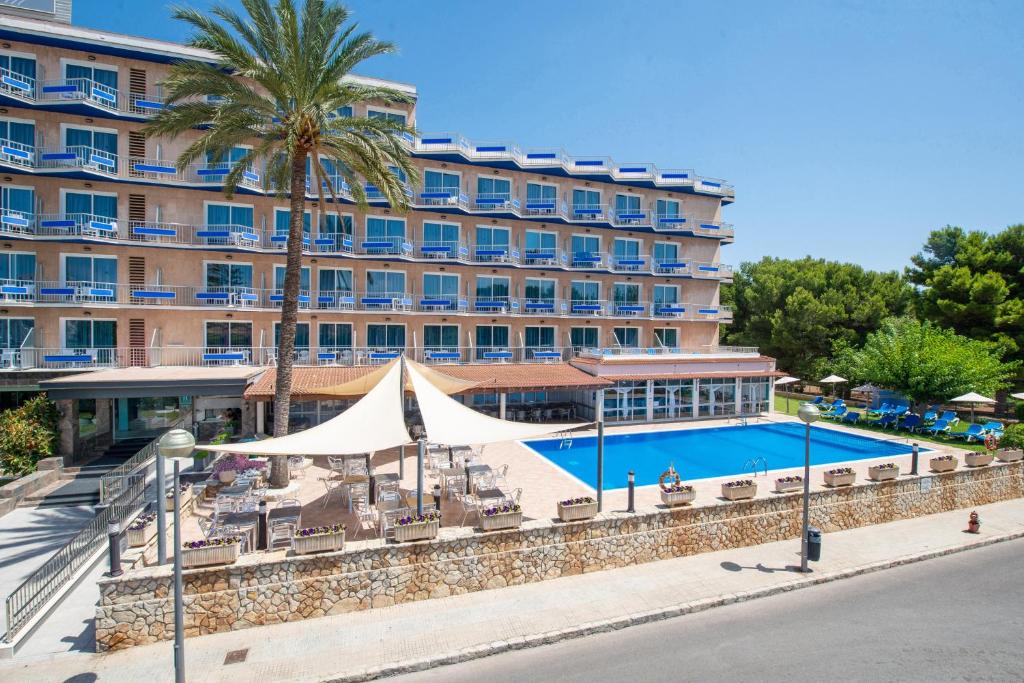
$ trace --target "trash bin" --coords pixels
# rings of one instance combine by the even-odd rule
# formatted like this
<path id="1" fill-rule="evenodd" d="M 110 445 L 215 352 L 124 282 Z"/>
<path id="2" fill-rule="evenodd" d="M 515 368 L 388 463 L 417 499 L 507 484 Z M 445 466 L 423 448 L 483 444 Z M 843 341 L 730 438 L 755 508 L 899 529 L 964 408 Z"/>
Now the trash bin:
<path id="1" fill-rule="evenodd" d="M 822 534 L 820 529 L 813 527 L 809 527 L 808 530 L 807 546 L 808 550 L 808 561 L 819 561 L 821 554 L 821 544 Z"/>

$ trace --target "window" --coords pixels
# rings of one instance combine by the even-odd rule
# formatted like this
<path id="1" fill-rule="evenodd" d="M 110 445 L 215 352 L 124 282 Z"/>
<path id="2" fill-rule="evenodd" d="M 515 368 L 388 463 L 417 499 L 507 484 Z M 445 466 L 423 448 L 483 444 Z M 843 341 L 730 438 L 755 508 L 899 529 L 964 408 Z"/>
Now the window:
<path id="1" fill-rule="evenodd" d="M 31 282 L 35 281 L 36 265 L 36 253 L 18 252 L 2 252 L 0 256 L 0 282 L 16 281 L 21 282 Z"/>
<path id="2" fill-rule="evenodd" d="M 253 228 L 253 207 L 229 204 L 211 204 L 206 205 L 206 218 L 207 226 L 231 226 Z"/>
<path id="3" fill-rule="evenodd" d="M 238 162 L 245 158 L 251 150 L 247 147 L 235 146 L 225 153 L 218 154 L 213 152 L 207 152 L 206 157 L 208 166 L 220 167 L 225 168 Z M 309 169 L 309 162 L 307 158 L 307 176 Z"/>
<path id="4" fill-rule="evenodd" d="M 741 378 L 741 410 L 744 414 L 748 414 L 767 411 L 770 387 L 770 379 L 765 377 Z"/>
<path id="5" fill-rule="evenodd" d="M 596 281 L 571 281 L 571 299 L 573 304 L 582 303 L 596 303 L 600 301 L 600 283 Z"/>
<path id="6" fill-rule="evenodd" d="M 327 235 L 342 235 L 353 236 L 353 217 L 348 214 L 327 213 L 323 216 L 324 220 L 322 228 L 322 234 Z"/>
<path id="7" fill-rule="evenodd" d="M 678 287 L 671 285 L 654 285 L 653 290 L 653 301 L 655 309 L 655 314 L 660 313 L 663 308 L 668 305 L 678 304 Z"/>
<path id="8" fill-rule="evenodd" d="M 403 126 L 406 125 L 406 115 L 401 113 L 389 112 L 369 109 L 366 116 L 371 119 L 384 119 L 398 124 Z"/>
<path id="9" fill-rule="evenodd" d="M 433 193 L 443 193 L 450 197 L 458 197 L 460 193 L 461 179 L 460 175 L 456 173 L 429 170 L 424 171 L 424 192 L 428 194 Z"/>
<path id="10" fill-rule="evenodd" d="M 572 235 L 571 240 L 571 250 L 575 259 L 577 257 L 589 257 L 600 253 L 600 237 L 589 235 Z"/>
<path id="11" fill-rule="evenodd" d="M 36 62 L 34 57 L 28 57 L 5 54 L 0 54 L 0 68 L 9 71 L 17 80 L 19 76 L 32 82 L 36 77 Z"/>
<path id="12" fill-rule="evenodd" d="M 102 284 L 117 284 L 117 261 L 115 257 L 64 255 L 64 283 L 69 284 L 79 283 Z"/>
<path id="13" fill-rule="evenodd" d="M 344 106 L 337 109 L 334 114 L 330 116 L 330 118 L 341 117 L 347 117 L 351 118 L 353 115 L 353 108 L 350 106 Z"/>
<path id="14" fill-rule="evenodd" d="M 600 348 L 599 337 L 599 329 L 591 327 L 574 327 L 570 329 L 570 339 L 571 343 L 574 348 Z"/>
<path id="15" fill-rule="evenodd" d="M 670 348 L 678 348 L 678 330 L 674 328 L 655 328 L 654 335 L 655 346 Z"/>
<path id="16" fill-rule="evenodd" d="M 647 393 L 647 382 L 642 380 L 634 381 L 618 381 L 613 388 L 606 389 L 604 397 L 605 421 L 630 421 L 646 419 Z"/>
<path id="17" fill-rule="evenodd" d="M 459 329 L 457 325 L 424 325 L 423 332 L 424 346 L 428 349 L 436 349 L 440 348 L 453 349 L 457 349 L 459 344 Z"/>
<path id="18" fill-rule="evenodd" d="M 678 245 L 674 243 L 662 242 L 656 242 L 653 246 L 653 259 L 656 264 L 667 263 L 673 263 L 678 262 Z"/>
<path id="19" fill-rule="evenodd" d="M 673 200 L 658 199 L 656 203 L 656 210 L 659 218 L 678 218 L 680 215 L 680 202 Z"/>
<path id="20" fill-rule="evenodd" d="M 663 419 L 693 418 L 693 380 L 685 379 L 681 380 L 654 380 L 652 400 L 654 406 L 654 419 Z"/>
<path id="21" fill-rule="evenodd" d="M 621 238 L 615 238 L 613 245 L 614 254 L 616 261 L 625 260 L 639 260 L 640 256 L 640 240 Z"/>
<path id="22" fill-rule="evenodd" d="M 302 266 L 300 273 L 300 283 L 299 287 L 301 292 L 308 293 L 310 289 L 311 275 L 311 268 L 308 266 Z M 286 265 L 274 265 L 274 288 L 277 290 L 283 290 L 286 271 Z"/>
<path id="23" fill-rule="evenodd" d="M 252 346 L 252 322 L 217 321 L 215 322 L 207 322 L 205 328 L 205 346 L 209 348 L 243 348 Z"/>
<path id="24" fill-rule="evenodd" d="M 34 188 L 29 188 L 5 186 L 0 187 L 0 208 L 5 215 L 12 215 L 16 217 L 31 216 L 35 211 L 35 205 Z"/>
<path id="25" fill-rule="evenodd" d="M 627 194 L 616 194 L 616 212 L 618 215 L 625 214 L 639 214 L 641 211 L 641 197 L 637 195 Z"/>
<path id="26" fill-rule="evenodd" d="M 117 70 L 95 66 L 74 64 L 69 63 L 65 65 L 65 79 L 70 80 L 87 79 L 106 87 L 111 90 L 116 91 L 118 86 Z M 81 82 L 75 83 L 79 89 L 88 93 L 88 85 Z"/>
<path id="27" fill-rule="evenodd" d="M 525 234 L 525 256 L 527 260 L 534 259 L 541 259 L 550 260 L 556 258 L 557 248 L 557 234 L 552 232 L 539 231 L 535 230 L 527 230 Z"/>
<path id="28" fill-rule="evenodd" d="M 478 276 L 476 284 L 476 296 L 478 300 L 487 301 L 504 300 L 508 298 L 510 289 L 510 278 L 506 277 Z"/>
<path id="29" fill-rule="evenodd" d="M 296 328 L 294 345 L 296 349 L 308 349 L 310 344 L 309 322 L 296 322 Z M 280 332 L 281 324 L 279 321 L 274 323 L 274 347 L 280 346 Z"/>
<path id="30" fill-rule="evenodd" d="M 481 348 L 487 349 L 500 348 L 507 348 L 509 343 L 509 328 L 505 326 L 479 325 L 476 328 L 476 345 Z"/>
<path id="31" fill-rule="evenodd" d="M 460 224 L 432 222 L 424 222 L 423 227 L 423 240 L 425 245 L 432 246 L 446 246 L 456 248 L 459 243 Z M 455 252 L 449 252 L 450 255 Z"/>
<path id="32" fill-rule="evenodd" d="M 477 202 L 489 200 L 495 202 L 506 202 L 510 200 L 511 196 L 511 181 L 503 178 L 479 176 L 477 184 Z"/>
<path id="33" fill-rule="evenodd" d="M 586 209 L 595 210 L 600 208 L 601 200 L 601 195 L 600 191 L 593 190 L 573 189 L 573 206 L 574 210 Z"/>
<path id="34" fill-rule="evenodd" d="M 16 349 L 20 348 L 34 327 L 34 320 L 30 318 L 6 318 L 0 318 L 0 349 Z"/>
<path id="35" fill-rule="evenodd" d="M 0 119 L 0 139 L 28 147 L 35 147 L 35 125 L 31 122 L 6 119 Z"/>
<path id="36" fill-rule="evenodd" d="M 366 291 L 368 296 L 375 297 L 399 297 L 404 296 L 406 288 L 405 285 L 405 273 L 400 271 L 366 271 Z"/>
<path id="37" fill-rule="evenodd" d="M 275 234 L 280 235 L 288 235 L 290 231 L 290 210 L 275 208 L 274 213 L 274 224 Z M 303 215 L 303 233 L 308 234 L 311 228 L 311 212 L 305 211 Z"/>
<path id="38" fill-rule="evenodd" d="M 64 347 L 68 349 L 111 348 L 116 347 L 116 321 L 106 320 L 80 319 L 64 319 Z"/>
<path id="39" fill-rule="evenodd" d="M 68 153 L 74 153 L 78 158 L 88 162 L 95 162 L 112 172 L 116 170 L 116 160 L 118 149 L 118 136 L 116 132 L 108 132 L 84 128 L 66 127 L 65 132 L 65 143 Z M 94 155 L 106 160 L 104 163 L 96 162 Z"/>
<path id="40" fill-rule="evenodd" d="M 423 294 L 428 299 L 432 298 L 447 299 L 453 301 L 458 298 L 459 290 L 459 276 L 452 274 L 444 274 L 428 273 L 423 275 Z"/>
<path id="41" fill-rule="evenodd" d="M 615 283 L 613 291 L 613 300 L 618 305 L 637 305 L 640 301 L 640 285 L 629 283 Z"/>
<path id="42" fill-rule="evenodd" d="M 542 348 L 553 348 L 555 341 L 555 328 L 548 326 L 526 326 L 524 330 L 525 344 L 527 348 L 535 349 Z"/>
<path id="43" fill-rule="evenodd" d="M 508 228 L 484 226 L 476 226 L 476 244 L 478 249 L 497 250 L 501 250 L 507 254 L 510 241 L 510 232 Z"/>
<path id="44" fill-rule="evenodd" d="M 93 216 L 101 218 L 116 219 L 117 215 L 117 195 L 76 192 L 65 192 L 65 215 L 70 216 L 76 215 L 81 216 Z"/>
<path id="45" fill-rule="evenodd" d="M 340 292 L 348 294 L 352 292 L 353 286 L 353 274 L 351 269 L 345 269 L 321 268 L 318 271 L 319 283 L 318 281 L 320 293 L 331 292 Z"/>
<path id="46" fill-rule="evenodd" d="M 404 349 L 405 345 L 405 329 L 404 325 L 387 324 L 367 324 L 367 345 L 372 348 Z"/>
<path id="47" fill-rule="evenodd" d="M 543 302 L 553 302 L 555 298 L 555 291 L 556 281 L 552 280 L 536 278 L 527 278 L 525 281 L 525 296 L 527 300 Z"/>
<path id="48" fill-rule="evenodd" d="M 206 288 L 215 290 L 225 288 L 251 288 L 253 284 L 253 264 L 235 263 L 206 263 Z"/>
<path id="49" fill-rule="evenodd" d="M 557 187 L 553 185 L 546 185 L 534 183 L 527 183 L 527 200 L 529 203 L 554 204 L 557 199 Z"/>
<path id="50" fill-rule="evenodd" d="M 729 378 L 722 379 L 704 379 L 699 381 L 698 400 L 699 416 L 706 417 L 736 414 L 736 380 Z"/>
<path id="51" fill-rule="evenodd" d="M 630 327 L 615 327 L 613 330 L 614 338 L 619 346 L 627 348 L 639 348 L 639 329 Z"/>
<path id="52" fill-rule="evenodd" d="M 383 240 L 389 240 L 393 246 L 400 246 L 405 237 L 405 221 L 402 219 L 380 218 L 374 218 L 368 217 L 366 220 L 366 234 L 368 239 Z"/>
<path id="53" fill-rule="evenodd" d="M 353 335 L 351 323 L 320 323 L 318 332 L 319 336 L 319 346 L 321 349 L 328 348 L 351 348 Z"/>

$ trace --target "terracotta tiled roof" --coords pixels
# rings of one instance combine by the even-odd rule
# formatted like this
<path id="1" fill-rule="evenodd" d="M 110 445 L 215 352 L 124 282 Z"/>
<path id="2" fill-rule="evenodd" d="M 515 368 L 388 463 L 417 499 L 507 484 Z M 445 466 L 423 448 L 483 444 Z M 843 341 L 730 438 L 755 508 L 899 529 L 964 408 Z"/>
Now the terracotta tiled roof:
<path id="1" fill-rule="evenodd" d="M 474 364 L 468 365 L 434 366 L 437 371 L 455 378 L 479 382 L 472 392 L 595 388 L 608 385 L 608 381 L 590 375 L 566 363 L 551 364 Z M 376 368 L 371 366 L 348 367 L 325 366 L 321 367 L 293 367 L 292 397 L 302 400 L 314 400 L 319 397 L 318 389 L 339 385 L 372 372 Z M 275 390 L 276 369 L 269 369 L 247 389 L 244 395 L 245 399 L 271 399 Z"/>
<path id="2" fill-rule="evenodd" d="M 685 372 L 669 373 L 607 374 L 600 376 L 611 381 L 626 380 L 644 380 L 701 379 L 725 378 L 780 377 L 785 375 L 781 372 L 767 371 L 743 372 L 728 371 L 715 373 L 689 373 Z"/>

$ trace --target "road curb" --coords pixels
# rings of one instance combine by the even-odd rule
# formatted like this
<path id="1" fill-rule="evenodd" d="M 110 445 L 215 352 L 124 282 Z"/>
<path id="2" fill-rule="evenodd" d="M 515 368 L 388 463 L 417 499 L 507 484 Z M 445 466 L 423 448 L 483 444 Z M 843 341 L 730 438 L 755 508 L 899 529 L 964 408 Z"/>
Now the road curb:
<path id="1" fill-rule="evenodd" d="M 428 657 L 399 661 L 338 676 L 321 679 L 323 683 L 360 683 L 386 677 L 417 672 L 447 665 L 456 664 L 516 650 L 525 649 L 622 629 L 704 611 L 725 605 L 757 599 L 918 562 L 958 553 L 1024 537 L 1024 530 L 982 539 L 965 545 L 929 551 L 821 574 L 815 574 L 761 589 L 720 595 L 598 621 L 584 623 L 573 627 L 523 636 L 468 647 L 460 650 Z"/>

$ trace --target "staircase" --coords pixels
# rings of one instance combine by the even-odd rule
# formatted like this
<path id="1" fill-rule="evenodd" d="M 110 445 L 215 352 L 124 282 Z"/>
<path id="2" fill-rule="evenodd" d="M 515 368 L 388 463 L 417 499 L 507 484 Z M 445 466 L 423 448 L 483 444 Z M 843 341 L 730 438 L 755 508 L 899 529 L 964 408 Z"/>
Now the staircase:
<path id="1" fill-rule="evenodd" d="M 62 480 L 51 486 L 25 498 L 19 505 L 25 507 L 35 506 L 44 507 L 52 507 L 82 505 L 97 505 L 100 501 L 100 479 L 105 474 L 133 456 L 151 440 L 145 438 L 129 439 L 112 444 L 101 456 L 80 467 L 68 467 L 64 469 Z"/>

